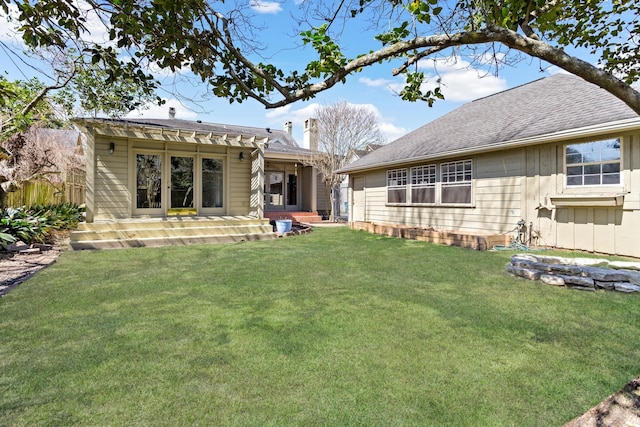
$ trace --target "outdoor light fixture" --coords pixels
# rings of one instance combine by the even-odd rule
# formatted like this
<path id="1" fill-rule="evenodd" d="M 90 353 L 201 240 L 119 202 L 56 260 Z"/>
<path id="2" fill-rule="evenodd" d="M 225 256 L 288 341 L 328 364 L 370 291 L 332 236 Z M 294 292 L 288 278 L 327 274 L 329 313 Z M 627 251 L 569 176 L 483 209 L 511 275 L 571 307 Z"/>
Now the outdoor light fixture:
<path id="1" fill-rule="evenodd" d="M 109 145 L 109 146 L 108 150 L 109 154 L 114 154 L 115 146 L 114 142 L 110 142 Z"/>
<path id="2" fill-rule="evenodd" d="M 241 151 L 239 154 L 239 158 L 238 156 L 239 161 L 243 161 L 244 159 L 244 153 Z"/>

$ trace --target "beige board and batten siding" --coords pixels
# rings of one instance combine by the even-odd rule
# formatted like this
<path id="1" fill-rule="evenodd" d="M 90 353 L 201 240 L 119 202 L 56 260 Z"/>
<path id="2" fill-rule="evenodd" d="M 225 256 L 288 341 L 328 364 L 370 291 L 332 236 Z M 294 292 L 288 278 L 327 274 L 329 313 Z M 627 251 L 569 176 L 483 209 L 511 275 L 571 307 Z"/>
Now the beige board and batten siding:
<path id="1" fill-rule="evenodd" d="M 251 200 L 251 196 L 252 190 L 251 186 L 252 180 L 252 159 L 250 153 L 251 150 L 246 148 L 242 149 L 229 147 L 228 163 L 227 161 L 229 183 L 225 186 L 225 190 L 230 195 L 226 198 L 229 202 L 227 214 L 237 216 L 249 215 L 252 213 Z M 239 154 L 242 150 L 244 154 L 244 160 L 239 161 Z"/>
<path id="2" fill-rule="evenodd" d="M 92 216 L 96 220 L 106 220 L 127 218 L 131 216 L 131 193 L 128 186 L 129 179 L 128 154 L 128 140 L 120 138 L 97 136 L 94 145 L 96 163 L 94 171 L 93 200 L 94 211 Z M 109 153 L 109 143 L 114 143 L 114 153 Z"/>
<path id="3" fill-rule="evenodd" d="M 567 187 L 565 183 L 564 160 L 566 144 L 585 142 L 620 137 L 620 135 L 606 135 L 526 148 L 527 167 L 523 187 L 525 220 L 534 222 L 534 229 L 540 232 L 540 244 L 567 249 L 640 257 L 640 247 L 638 243 L 640 225 L 640 134 L 627 134 L 622 137 L 622 183 L 618 186 Z M 625 202 L 620 206 L 605 206 L 609 204 L 615 204 L 614 195 L 621 195 Z"/>
<path id="4" fill-rule="evenodd" d="M 94 152 L 95 154 L 95 138 L 93 129 L 87 129 L 89 130 L 85 133 L 86 141 L 85 155 L 87 160 L 86 165 L 86 170 L 85 181 L 86 185 L 85 202 L 86 209 L 85 216 L 85 220 L 88 222 L 94 222 L 94 209 L 93 209 L 95 197 L 95 178 L 96 162 L 92 160 L 95 159 Z"/>
<path id="5" fill-rule="evenodd" d="M 387 203 L 387 190 L 386 183 L 387 169 L 374 171 L 361 175 L 353 175 L 352 201 L 364 200 L 364 206 L 354 209 L 352 220 L 357 222 L 359 217 L 363 217 L 365 221 L 392 224 L 398 224 L 422 227 L 432 227 L 438 230 L 485 234 L 503 233 L 513 229 L 521 218 L 521 174 L 524 167 L 523 163 L 524 157 L 521 150 L 510 150 L 505 152 L 480 155 L 464 158 L 473 160 L 472 206 L 432 205 L 396 205 Z M 435 164 L 439 170 L 441 161 L 407 165 L 406 167 Z"/>
<path id="6" fill-rule="evenodd" d="M 598 187 L 569 187 L 565 185 L 564 159 L 565 145 L 619 137 L 621 135 L 601 135 L 556 143 L 538 145 L 465 157 L 473 161 L 473 202 L 471 207 L 396 205 L 387 203 L 386 170 L 419 165 L 413 164 L 350 175 L 354 183 L 351 189 L 350 203 L 361 201 L 362 206 L 354 207 L 350 220 L 429 227 L 442 230 L 483 234 L 512 232 L 519 220 L 524 220 L 527 226 L 533 223 L 533 230 L 539 234 L 538 244 L 560 248 L 640 257 L 640 137 L 640 133 L 622 135 L 622 182 L 620 186 Z M 553 200 L 576 198 L 576 206 L 570 206 L 566 203 L 554 205 Z M 624 201 L 621 206 L 605 206 L 606 203 L 616 203 L 613 194 L 619 194 Z M 598 197 L 604 194 L 608 200 L 605 204 Z M 440 161 L 419 164 L 436 164 L 439 169 Z"/>
<path id="7" fill-rule="evenodd" d="M 164 162 L 169 162 L 169 156 L 176 155 L 194 156 L 198 159 L 206 157 L 217 157 L 225 160 L 225 202 L 227 214 L 239 216 L 251 214 L 250 198 L 251 192 L 251 172 L 252 162 L 249 148 L 223 147 L 214 145 L 174 144 L 156 141 L 97 136 L 94 144 L 88 144 L 95 152 L 96 164 L 87 170 L 87 175 L 93 178 L 87 180 L 87 206 L 94 206 L 90 221 L 96 220 L 101 221 L 131 218 L 134 206 L 135 180 L 132 176 L 136 153 L 141 152 L 157 153 L 165 156 Z M 109 145 L 112 141 L 114 145 L 114 154 L 109 154 Z M 244 151 L 245 160 L 239 161 L 239 151 Z"/>

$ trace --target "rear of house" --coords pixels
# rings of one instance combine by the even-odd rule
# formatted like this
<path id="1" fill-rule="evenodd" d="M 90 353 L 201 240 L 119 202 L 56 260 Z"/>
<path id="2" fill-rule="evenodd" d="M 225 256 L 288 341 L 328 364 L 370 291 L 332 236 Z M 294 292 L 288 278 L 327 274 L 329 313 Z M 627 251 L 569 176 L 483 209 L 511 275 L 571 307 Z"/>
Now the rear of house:
<path id="1" fill-rule="evenodd" d="M 72 246 L 76 248 L 142 246 L 274 238 L 269 219 L 304 213 L 306 219 L 317 219 L 315 170 L 301 161 L 311 153 L 299 147 L 291 135 L 291 124 L 287 123 L 284 131 L 251 127 L 170 119 L 79 119 L 74 121 L 86 137 L 86 224 L 72 234 Z"/>
<path id="2" fill-rule="evenodd" d="M 635 242 L 640 236 L 640 118 L 623 103 L 600 88 L 569 75 L 556 75 L 470 103 L 370 154 L 344 169 L 350 176 L 350 221 L 405 225 L 478 234 L 514 233 L 519 221 L 527 227 L 527 242 L 556 247 L 640 257 L 640 246 Z"/>

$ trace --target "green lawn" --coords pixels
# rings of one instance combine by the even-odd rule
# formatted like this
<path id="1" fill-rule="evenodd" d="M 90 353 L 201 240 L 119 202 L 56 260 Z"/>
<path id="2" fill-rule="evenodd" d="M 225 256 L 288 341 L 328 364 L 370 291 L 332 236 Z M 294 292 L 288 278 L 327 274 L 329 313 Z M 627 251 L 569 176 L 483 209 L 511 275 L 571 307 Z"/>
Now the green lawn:
<path id="1" fill-rule="evenodd" d="M 341 228 L 316 230 L 311 234 L 270 241 L 239 244 L 63 253 L 59 261 L 0 299 L 0 425 L 120 425 L 365 426 L 436 425 L 455 426 L 558 426 L 587 410 L 640 373 L 640 295 L 562 289 L 514 278 L 503 272 L 510 252 L 481 252 L 383 237 Z"/>

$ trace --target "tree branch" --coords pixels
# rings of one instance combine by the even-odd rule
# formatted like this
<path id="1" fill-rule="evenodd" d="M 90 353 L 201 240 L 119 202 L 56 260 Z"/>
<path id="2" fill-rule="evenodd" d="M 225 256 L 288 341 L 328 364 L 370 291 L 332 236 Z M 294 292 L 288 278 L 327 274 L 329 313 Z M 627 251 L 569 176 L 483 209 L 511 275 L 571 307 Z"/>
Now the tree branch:
<path id="1" fill-rule="evenodd" d="M 443 47 L 434 47 L 423 51 L 418 53 L 405 62 L 404 64 L 397 68 L 392 70 L 392 76 L 396 76 L 404 72 L 407 68 L 416 63 L 421 59 L 430 55 L 438 52 L 443 50 L 449 46 L 445 46 Z"/>
<path id="2" fill-rule="evenodd" d="M 271 84 L 286 100 L 289 95 L 289 91 L 270 75 L 259 68 L 251 61 L 246 58 L 235 46 L 233 42 L 233 38 L 228 27 L 229 21 L 225 16 L 218 12 L 213 11 L 214 16 L 222 22 L 222 33 L 217 27 L 208 17 L 205 18 L 212 29 L 218 38 L 235 58 L 243 65 L 259 76 Z M 248 96 L 255 99 L 264 104 L 265 100 L 248 87 L 244 81 L 232 71 L 233 67 L 230 63 L 229 70 L 232 78 L 242 89 Z"/>
<path id="3" fill-rule="evenodd" d="M 531 11 L 528 9 L 525 17 L 518 20 L 518 24 L 526 36 L 532 39 L 540 41 L 540 38 L 535 32 L 530 25 L 530 22 L 535 20 L 540 16 L 548 12 L 559 4 L 559 0 L 551 0 L 543 5 L 542 7 L 536 10 Z M 530 1 L 528 7 L 531 8 L 531 3 Z"/>
<path id="4" fill-rule="evenodd" d="M 470 44 L 480 44 L 494 41 L 483 30 L 474 32 L 465 32 L 449 35 L 435 35 L 423 37 L 417 37 L 411 40 L 403 41 L 388 45 L 379 50 L 359 57 L 349 62 L 323 81 L 308 85 L 303 88 L 287 94 L 283 100 L 272 102 L 263 99 L 259 101 L 268 108 L 277 108 L 302 99 L 308 99 L 342 81 L 349 75 L 358 71 L 362 68 L 389 59 L 397 57 L 412 50 L 434 47 L 438 50 L 442 50 L 448 47 Z"/>
<path id="5" fill-rule="evenodd" d="M 302 99 L 308 99 L 342 81 L 349 75 L 356 72 L 365 67 L 386 60 L 399 57 L 412 50 L 423 49 L 429 49 L 425 52 L 436 52 L 452 46 L 473 45 L 498 42 L 508 47 L 544 60 L 601 87 L 620 99 L 640 115 L 640 93 L 614 76 L 579 58 L 569 55 L 563 50 L 552 46 L 539 40 L 523 36 L 512 30 L 495 26 L 490 27 L 476 31 L 464 32 L 448 35 L 436 35 L 421 37 L 395 43 L 387 46 L 351 61 L 323 81 L 308 85 L 301 89 L 283 95 L 284 99 L 273 102 L 253 96 L 267 108 L 277 108 Z"/>
<path id="6" fill-rule="evenodd" d="M 513 31 L 495 26 L 487 29 L 487 36 L 495 41 L 532 56 L 542 59 L 606 90 L 624 102 L 640 116 L 640 93 L 619 79 L 603 70 L 585 61 L 567 54 L 564 50 L 553 47 L 541 41 L 522 36 Z"/>
<path id="7" fill-rule="evenodd" d="M 71 81 L 75 74 L 77 69 L 75 63 L 73 63 L 71 71 L 67 77 L 61 82 L 59 77 L 55 84 L 50 86 L 46 86 L 26 105 L 23 109 L 20 114 L 24 116 L 28 114 L 47 94 L 49 91 L 59 89 L 64 87 Z"/>

